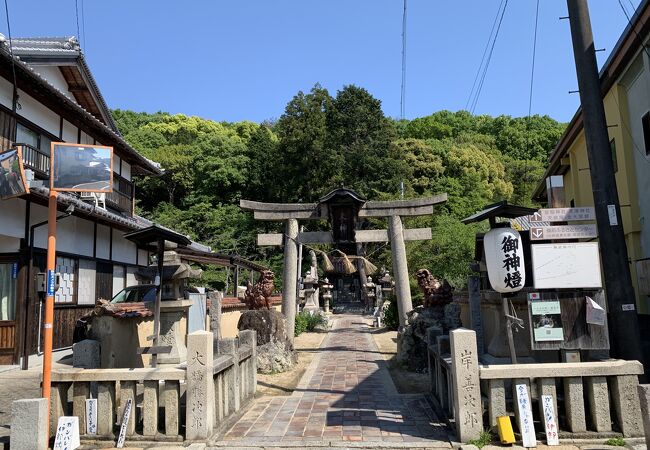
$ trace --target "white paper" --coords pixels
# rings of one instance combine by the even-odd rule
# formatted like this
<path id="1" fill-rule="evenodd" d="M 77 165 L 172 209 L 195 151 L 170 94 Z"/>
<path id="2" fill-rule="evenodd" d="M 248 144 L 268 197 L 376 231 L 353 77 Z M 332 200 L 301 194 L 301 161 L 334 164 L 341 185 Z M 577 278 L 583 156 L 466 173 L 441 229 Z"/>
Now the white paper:
<path id="1" fill-rule="evenodd" d="M 618 224 L 618 220 L 615 205 L 607 205 L 608 210 L 608 214 L 610 226 L 617 226 Z"/>
<path id="2" fill-rule="evenodd" d="M 97 435 L 97 399 L 86 399 L 86 433 L 89 435 Z"/>
<path id="3" fill-rule="evenodd" d="M 73 450 L 79 447 L 80 445 L 79 426 L 78 417 L 74 416 L 63 416 L 59 418 L 57 428 L 54 446 L 53 447 L 54 450 Z"/>
<path id="4" fill-rule="evenodd" d="M 546 426 L 546 430 L 547 445 L 550 446 L 555 445 L 559 445 L 559 441 L 558 430 L 555 415 L 553 399 L 552 395 L 541 395 L 543 407 L 544 421 Z"/>
<path id="5" fill-rule="evenodd" d="M 529 448 L 536 447 L 536 439 L 531 404 L 526 384 L 516 384 L 517 402 L 519 413 L 519 428 L 522 436 L 523 446 Z"/>
<path id="6" fill-rule="evenodd" d="M 605 324 L 606 313 L 604 309 L 590 297 L 586 296 L 586 322 L 590 324 L 604 326 Z"/>

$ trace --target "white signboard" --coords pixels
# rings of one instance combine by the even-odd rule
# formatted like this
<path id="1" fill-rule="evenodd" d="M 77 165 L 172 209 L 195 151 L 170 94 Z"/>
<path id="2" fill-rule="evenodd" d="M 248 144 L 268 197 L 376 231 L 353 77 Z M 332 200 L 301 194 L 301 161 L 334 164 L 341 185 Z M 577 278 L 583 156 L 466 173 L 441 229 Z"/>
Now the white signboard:
<path id="1" fill-rule="evenodd" d="M 59 418 L 57 427 L 55 440 L 53 448 L 55 450 L 73 450 L 79 447 L 80 445 L 79 426 L 78 417 L 74 416 L 63 416 Z"/>
<path id="2" fill-rule="evenodd" d="M 536 289 L 577 288 L 602 288 L 599 248 L 597 242 L 591 243 L 536 244 L 531 245 L 534 285 Z"/>
<path id="3" fill-rule="evenodd" d="M 532 241 L 541 240 L 575 239 L 587 239 L 597 237 L 597 226 L 594 224 L 589 224 L 585 225 L 565 225 L 541 227 L 530 227 L 530 238 Z"/>
<path id="4" fill-rule="evenodd" d="M 124 409 L 123 415 L 116 447 L 119 448 L 123 448 L 125 442 L 127 427 L 129 422 L 132 406 L 132 399 L 128 398 L 126 402 Z"/>
<path id="5" fill-rule="evenodd" d="M 559 438 L 558 431 L 555 414 L 554 407 L 553 397 L 550 395 L 541 395 L 542 403 L 542 407 L 544 416 L 544 420 L 546 431 L 547 445 L 550 446 L 555 445 L 559 445 Z"/>
<path id="6" fill-rule="evenodd" d="M 529 217 L 530 222 L 555 222 L 572 221 L 595 220 L 595 211 L 593 207 L 578 207 L 574 208 L 551 208 L 541 209 Z"/>
<path id="7" fill-rule="evenodd" d="M 86 399 L 86 433 L 89 435 L 97 435 L 97 399 Z"/>
<path id="8" fill-rule="evenodd" d="M 532 447 L 536 447 L 536 439 L 531 404 L 526 384 L 517 384 L 516 387 L 517 401 L 519 424 L 519 428 L 522 436 L 523 446 L 528 448 Z"/>

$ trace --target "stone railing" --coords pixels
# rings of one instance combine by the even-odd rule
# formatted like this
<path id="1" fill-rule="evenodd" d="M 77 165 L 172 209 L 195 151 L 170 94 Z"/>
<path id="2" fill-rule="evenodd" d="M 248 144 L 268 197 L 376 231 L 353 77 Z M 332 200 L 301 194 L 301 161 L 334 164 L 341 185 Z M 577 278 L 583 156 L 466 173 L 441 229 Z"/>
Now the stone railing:
<path id="1" fill-rule="evenodd" d="M 462 442 L 477 438 L 483 429 L 484 419 L 489 427 L 496 427 L 497 417 L 509 415 L 515 418 L 513 426 L 517 427 L 519 411 L 517 403 L 513 402 L 515 385 L 525 385 L 528 398 L 532 405 L 534 418 L 540 422 L 538 432 L 544 432 L 546 416 L 542 412 L 541 397 L 549 394 L 552 398 L 560 438 L 565 437 L 595 436 L 622 435 L 626 437 L 642 437 L 644 433 L 641 405 L 638 393 L 638 375 L 643 374 L 643 366 L 636 361 L 611 360 L 595 362 L 563 363 L 483 365 L 478 362 L 475 332 L 467 329 L 452 330 L 449 337 L 439 335 L 439 330 L 429 329 L 429 361 L 432 395 L 441 413 L 450 419 L 456 429 L 457 438 Z"/>
<path id="2" fill-rule="evenodd" d="M 225 426 L 230 418 L 253 398 L 256 388 L 257 359 L 256 354 L 256 335 L 254 331 L 242 331 L 237 338 L 230 338 L 214 341 L 212 332 L 198 331 L 188 336 L 187 366 L 127 369 L 53 369 L 50 420 L 50 430 L 54 432 L 60 416 L 73 415 L 79 418 L 81 440 L 114 440 L 119 430 L 125 405 L 131 400 L 132 408 L 126 431 L 126 441 L 206 441 Z M 86 434 L 86 400 L 90 398 L 97 398 L 97 435 Z"/>

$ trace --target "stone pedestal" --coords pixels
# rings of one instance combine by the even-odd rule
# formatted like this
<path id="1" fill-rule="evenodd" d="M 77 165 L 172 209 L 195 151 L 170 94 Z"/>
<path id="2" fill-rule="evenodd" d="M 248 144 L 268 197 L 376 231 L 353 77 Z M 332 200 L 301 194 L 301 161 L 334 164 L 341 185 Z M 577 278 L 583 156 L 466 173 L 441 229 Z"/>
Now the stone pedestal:
<path id="1" fill-rule="evenodd" d="M 646 384 L 647 385 L 639 385 L 638 390 L 640 401 L 640 405 L 644 424 L 646 444 L 647 448 L 650 449 L 650 385 Z"/>
<path id="2" fill-rule="evenodd" d="M 175 301 L 165 301 L 161 302 L 160 330 L 159 345 L 164 346 L 172 346 L 171 353 L 161 354 L 158 355 L 158 364 L 179 364 L 187 359 L 187 349 L 186 344 L 188 311 L 192 304 L 192 300 L 179 300 Z"/>
<path id="3" fill-rule="evenodd" d="M 92 369 L 100 368 L 100 342 L 96 340 L 86 339 L 77 343 L 73 344 L 73 367 L 77 368 Z"/>
<path id="4" fill-rule="evenodd" d="M 296 353 L 293 348 L 293 344 L 288 339 L 288 331 L 285 327 L 285 320 L 284 315 L 274 310 L 263 310 L 251 310 L 243 312 L 238 323 L 238 330 L 252 330 L 256 331 L 257 354 L 257 370 L 261 373 L 283 372 L 294 365 L 297 359 Z"/>
<path id="5" fill-rule="evenodd" d="M 48 419 L 48 407 L 46 398 L 39 398 L 37 399 L 25 399 L 14 401 L 12 405 L 11 435 L 10 440 L 12 450 L 47 450 L 48 438 L 45 431 Z"/>

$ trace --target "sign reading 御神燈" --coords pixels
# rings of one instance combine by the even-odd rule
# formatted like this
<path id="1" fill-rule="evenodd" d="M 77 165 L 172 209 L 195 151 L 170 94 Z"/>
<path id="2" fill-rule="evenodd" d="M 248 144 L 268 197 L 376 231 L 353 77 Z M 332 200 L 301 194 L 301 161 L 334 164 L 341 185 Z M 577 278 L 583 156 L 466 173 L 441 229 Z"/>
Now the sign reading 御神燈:
<path id="1" fill-rule="evenodd" d="M 495 228 L 487 232 L 484 237 L 484 250 L 489 280 L 492 287 L 495 291 L 502 293 L 511 292 L 516 292 L 522 289 L 525 284 L 525 273 L 524 258 L 521 238 L 518 232 L 511 228 Z"/>

